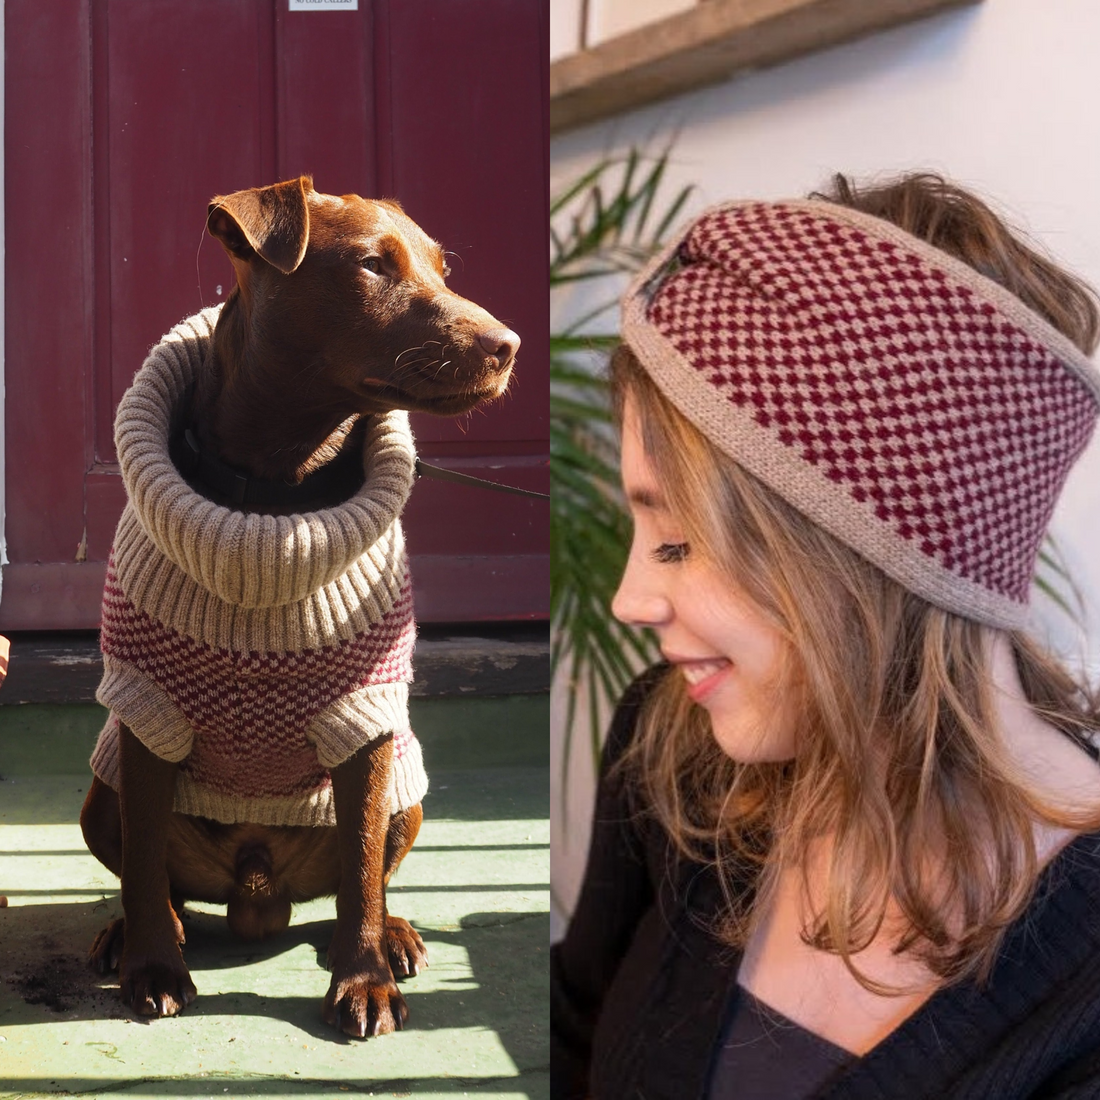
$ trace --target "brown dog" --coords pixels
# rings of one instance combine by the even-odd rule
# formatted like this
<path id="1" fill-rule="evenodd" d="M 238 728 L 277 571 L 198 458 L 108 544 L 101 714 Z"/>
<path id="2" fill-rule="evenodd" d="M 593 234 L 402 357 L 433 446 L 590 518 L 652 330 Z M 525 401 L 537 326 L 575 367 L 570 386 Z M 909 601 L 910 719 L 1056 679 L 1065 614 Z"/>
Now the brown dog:
<path id="1" fill-rule="evenodd" d="M 216 501 L 245 511 L 298 512 L 331 506 L 355 492 L 363 477 L 364 416 L 399 409 L 456 415 L 504 391 L 520 340 L 480 307 L 446 289 L 443 251 L 394 203 L 318 194 L 304 178 L 215 199 L 207 224 L 228 252 L 238 279 L 218 319 L 209 358 L 197 381 L 191 408 L 192 486 Z M 379 737 L 330 771 L 336 827 L 228 824 L 172 811 L 178 765 L 153 754 L 124 723 L 118 732 L 119 792 L 95 777 L 82 810 L 81 826 L 92 854 L 122 878 L 123 917 L 97 937 L 91 956 L 101 973 L 118 966 L 122 999 L 139 1015 L 176 1015 L 197 995 L 179 948 L 184 939 L 178 912 L 187 898 L 227 904 L 230 927 L 246 938 L 263 938 L 287 927 L 292 901 L 336 894 L 338 922 L 328 955 L 333 977 L 322 1008 L 325 1020 L 354 1037 L 400 1029 L 408 1011 L 394 980 L 427 965 L 423 941 L 407 922 L 385 912 L 385 884 L 416 838 L 423 814 L 418 804 L 391 816 L 386 785 L 393 753 L 392 737 Z M 265 485 L 301 485 L 307 499 L 263 502 Z M 216 475 L 226 467 L 261 490 L 238 493 Z"/>

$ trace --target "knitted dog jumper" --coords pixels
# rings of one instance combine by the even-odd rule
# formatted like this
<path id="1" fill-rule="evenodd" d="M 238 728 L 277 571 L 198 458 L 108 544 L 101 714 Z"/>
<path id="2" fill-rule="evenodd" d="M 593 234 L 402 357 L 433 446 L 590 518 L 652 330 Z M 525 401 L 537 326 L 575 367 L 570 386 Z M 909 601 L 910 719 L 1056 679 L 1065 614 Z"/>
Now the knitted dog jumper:
<path id="1" fill-rule="evenodd" d="M 207 356 L 217 315 L 215 307 L 178 324 L 151 352 L 120 404 L 115 425 L 116 448 L 129 499 L 117 528 L 104 591 L 101 640 L 105 672 L 96 697 L 111 713 L 92 756 L 93 772 L 114 789 L 119 788 L 118 731 L 123 721 L 156 756 L 178 763 L 175 810 L 224 822 L 317 826 L 335 824 L 329 770 L 381 735 L 394 735 L 391 813 L 420 802 L 428 787 L 419 745 L 409 728 L 407 701 L 415 627 L 402 531 L 398 519 L 413 481 L 414 449 L 406 412 L 370 418 L 364 451 L 365 481 L 358 493 L 340 506 L 304 515 L 245 514 L 215 504 L 190 489 L 169 458 L 169 437 L 178 424 L 182 401 Z"/>

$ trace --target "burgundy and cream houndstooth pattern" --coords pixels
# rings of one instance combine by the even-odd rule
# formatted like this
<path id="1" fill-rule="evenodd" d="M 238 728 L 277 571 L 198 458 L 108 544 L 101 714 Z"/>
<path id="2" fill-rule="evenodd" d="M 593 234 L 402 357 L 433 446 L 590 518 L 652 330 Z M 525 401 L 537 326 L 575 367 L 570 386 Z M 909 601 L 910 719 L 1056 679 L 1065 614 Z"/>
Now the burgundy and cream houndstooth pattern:
<path id="1" fill-rule="evenodd" d="M 175 809 L 217 820 L 293 825 L 334 824 L 329 770 L 374 739 L 393 734 L 392 811 L 418 803 L 428 789 L 419 744 L 409 728 L 407 705 L 415 631 L 411 594 L 398 515 L 411 485 L 414 458 L 406 413 L 377 418 L 368 432 L 365 485 L 350 502 L 321 512 L 289 517 L 249 515 L 216 506 L 195 494 L 173 468 L 167 450 L 173 408 L 204 358 L 217 312 L 207 311 L 181 324 L 152 352 L 120 405 L 115 435 L 129 499 L 116 533 L 104 595 L 101 641 L 105 672 L 97 697 L 112 710 L 92 758 L 93 769 L 108 785 L 118 785 L 118 726 L 123 720 L 154 753 L 178 763 Z"/>
<path id="2" fill-rule="evenodd" d="M 734 203 L 705 213 L 637 279 L 624 302 L 623 337 L 667 396 L 717 445 L 811 518 L 909 588 L 941 607 L 998 626 L 1022 626 L 1037 552 L 1067 472 L 1091 436 L 1100 404 L 1100 382 L 1085 355 L 1003 288 L 884 221 L 825 202 Z"/>

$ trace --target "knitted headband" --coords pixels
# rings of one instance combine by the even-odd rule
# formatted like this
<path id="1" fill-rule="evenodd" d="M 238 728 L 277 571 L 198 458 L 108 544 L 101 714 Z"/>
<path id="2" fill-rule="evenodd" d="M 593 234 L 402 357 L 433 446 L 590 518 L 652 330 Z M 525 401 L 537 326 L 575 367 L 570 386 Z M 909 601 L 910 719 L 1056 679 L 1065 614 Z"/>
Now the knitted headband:
<path id="1" fill-rule="evenodd" d="M 1100 375 L 1071 342 L 1002 287 L 888 222 L 832 203 L 813 201 L 733 203 L 709 210 L 679 235 L 633 282 L 623 301 L 622 336 L 667 398 L 718 447 L 814 521 L 908 589 L 940 607 L 1000 628 L 1024 625 L 1037 552 L 1066 475 L 1090 438 L 1100 407 Z"/>

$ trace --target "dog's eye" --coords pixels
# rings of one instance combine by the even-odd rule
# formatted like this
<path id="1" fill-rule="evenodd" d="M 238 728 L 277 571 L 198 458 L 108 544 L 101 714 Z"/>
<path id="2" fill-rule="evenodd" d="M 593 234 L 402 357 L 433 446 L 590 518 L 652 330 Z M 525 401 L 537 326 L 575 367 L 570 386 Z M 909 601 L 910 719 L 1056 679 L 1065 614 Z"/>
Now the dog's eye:
<path id="1" fill-rule="evenodd" d="M 380 274 L 382 270 L 382 265 L 380 259 L 373 257 L 369 257 L 361 261 L 361 266 L 367 270 L 375 274 Z"/>

